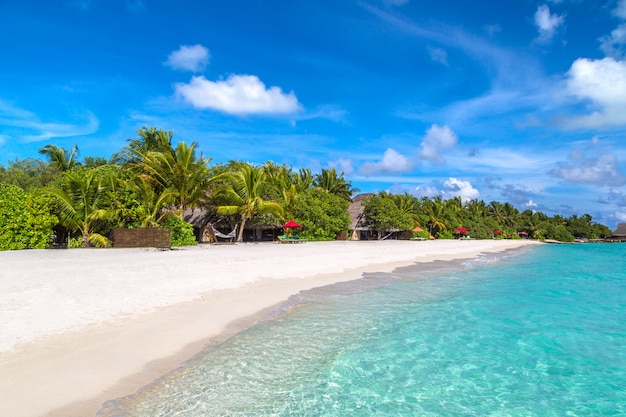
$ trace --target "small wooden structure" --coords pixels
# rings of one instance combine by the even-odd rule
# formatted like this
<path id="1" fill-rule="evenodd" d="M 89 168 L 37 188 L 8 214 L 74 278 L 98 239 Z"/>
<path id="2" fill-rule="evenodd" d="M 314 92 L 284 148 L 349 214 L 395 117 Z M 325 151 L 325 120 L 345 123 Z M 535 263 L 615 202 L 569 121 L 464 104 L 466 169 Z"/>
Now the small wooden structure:
<path id="1" fill-rule="evenodd" d="M 166 248 L 171 248 L 171 227 L 153 227 L 151 228 L 144 228 L 114 229 L 111 234 L 111 240 L 113 244 L 113 247 L 122 248 L 136 248 L 143 247 Z"/>

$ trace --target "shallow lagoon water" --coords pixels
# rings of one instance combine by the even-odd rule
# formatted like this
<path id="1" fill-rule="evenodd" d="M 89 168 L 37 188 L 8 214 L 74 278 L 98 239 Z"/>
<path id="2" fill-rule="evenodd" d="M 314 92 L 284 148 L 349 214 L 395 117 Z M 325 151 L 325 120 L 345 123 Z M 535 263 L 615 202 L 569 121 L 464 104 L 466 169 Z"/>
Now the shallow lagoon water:
<path id="1" fill-rule="evenodd" d="M 505 256 L 499 259 L 484 258 L 433 273 L 416 266 L 399 269 L 393 274 L 369 274 L 366 285 L 345 286 L 304 294 L 283 305 L 270 318 L 193 358 L 184 366 L 128 398 L 111 401 L 100 411 L 99 417 L 306 416 L 626 416 L 626 246 L 622 244 L 589 244 L 581 245 L 543 245 L 525 253 Z"/>

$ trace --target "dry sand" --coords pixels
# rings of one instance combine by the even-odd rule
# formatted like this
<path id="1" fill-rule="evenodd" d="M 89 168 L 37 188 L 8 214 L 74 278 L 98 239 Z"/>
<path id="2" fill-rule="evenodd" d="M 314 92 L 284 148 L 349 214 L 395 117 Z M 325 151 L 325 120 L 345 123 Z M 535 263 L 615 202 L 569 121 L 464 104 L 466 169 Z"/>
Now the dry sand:
<path id="1" fill-rule="evenodd" d="M 208 345 L 223 340 L 254 322 L 256 318 L 293 294 L 313 288 L 356 279 L 364 272 L 385 272 L 418 262 L 465 259 L 528 245 L 530 241 L 491 240 L 477 241 L 444 240 L 440 241 L 312 242 L 294 245 L 269 243 L 226 245 L 204 245 L 169 251 L 148 249 L 70 250 L 47 250 L 0 252 L 0 416 L 23 417 L 94 417 L 105 401 L 130 394 L 178 366 Z"/>

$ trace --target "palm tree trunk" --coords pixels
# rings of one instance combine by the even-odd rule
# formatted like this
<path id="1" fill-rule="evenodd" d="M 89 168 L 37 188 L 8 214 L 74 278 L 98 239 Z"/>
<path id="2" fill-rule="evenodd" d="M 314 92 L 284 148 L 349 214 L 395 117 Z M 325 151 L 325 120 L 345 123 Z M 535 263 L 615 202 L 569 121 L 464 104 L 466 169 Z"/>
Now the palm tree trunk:
<path id="1" fill-rule="evenodd" d="M 82 247 L 84 248 L 88 248 L 89 246 L 89 231 L 86 229 L 82 231 Z"/>
<path id="2" fill-rule="evenodd" d="M 245 224 L 247 220 L 247 217 L 244 215 L 242 215 L 241 220 L 240 229 L 238 233 L 237 242 L 243 242 L 243 235 Z"/>

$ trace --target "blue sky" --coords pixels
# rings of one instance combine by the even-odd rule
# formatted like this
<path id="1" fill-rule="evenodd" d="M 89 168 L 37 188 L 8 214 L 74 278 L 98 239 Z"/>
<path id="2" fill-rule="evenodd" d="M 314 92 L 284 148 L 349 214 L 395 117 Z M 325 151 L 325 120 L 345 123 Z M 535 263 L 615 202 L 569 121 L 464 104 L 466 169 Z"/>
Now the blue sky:
<path id="1" fill-rule="evenodd" d="M 486 2 L 402 0 L 210 1 L 168 0 L 2 0 L 0 6 L 0 158 L 2 165 L 16 158 L 40 157 L 36 151 L 49 143 L 68 148 L 78 144 L 81 156 L 108 156 L 121 149 L 142 125 L 174 130 L 174 141 L 196 142 L 213 164 L 233 160 L 285 163 L 295 169 L 336 167 L 363 192 L 408 192 L 418 196 L 455 196 L 512 202 L 517 208 L 539 210 L 549 215 L 591 214 L 595 220 L 613 227 L 626 218 L 626 0 L 574 0 Z"/>

